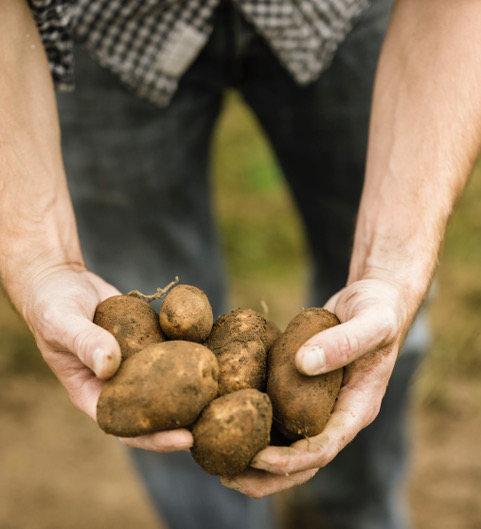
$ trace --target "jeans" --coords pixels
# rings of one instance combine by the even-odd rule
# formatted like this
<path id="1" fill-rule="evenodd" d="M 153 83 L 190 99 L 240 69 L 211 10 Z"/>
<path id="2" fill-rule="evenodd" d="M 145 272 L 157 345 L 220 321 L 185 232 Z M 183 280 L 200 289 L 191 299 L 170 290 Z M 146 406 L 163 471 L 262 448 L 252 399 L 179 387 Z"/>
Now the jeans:
<path id="1" fill-rule="evenodd" d="M 236 89 L 256 114 L 271 143 L 304 222 L 312 264 L 311 305 L 321 305 L 346 282 L 356 212 L 362 190 L 372 85 L 378 54 L 390 14 L 391 0 L 374 0 L 339 49 L 330 68 L 315 83 L 302 87 L 296 85 L 265 43 L 227 1 L 217 9 L 214 30 L 207 45 L 180 81 L 179 88 L 168 108 L 160 109 L 131 95 L 113 76 L 93 63 L 84 52 L 77 52 L 77 88 L 74 94 L 58 94 L 64 158 L 85 258 L 89 268 L 123 291 L 138 289 L 148 293 L 178 277 L 206 291 L 216 315 L 225 312 L 225 282 L 209 191 L 209 147 L 213 128 L 221 111 L 223 94 L 228 87 Z M 293 527 L 344 529 L 407 529 L 398 497 L 407 450 L 405 421 L 409 382 L 428 340 L 426 323 L 419 317 L 396 367 L 378 419 L 312 480 L 291 494 Z M 208 475 L 195 465 L 188 453 L 159 454 L 138 450 L 129 450 L 153 502 L 171 529 L 268 529 L 275 526 L 270 499 L 252 500 L 221 486 L 217 478 Z"/>

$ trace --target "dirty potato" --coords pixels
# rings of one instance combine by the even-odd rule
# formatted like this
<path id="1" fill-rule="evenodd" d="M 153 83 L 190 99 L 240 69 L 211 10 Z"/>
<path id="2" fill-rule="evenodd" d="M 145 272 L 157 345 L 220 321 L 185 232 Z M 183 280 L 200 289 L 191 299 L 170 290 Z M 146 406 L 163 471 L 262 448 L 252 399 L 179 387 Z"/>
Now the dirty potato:
<path id="1" fill-rule="evenodd" d="M 205 293 L 201 290 L 193 286 L 187 285 L 177 285 L 167 294 L 162 304 L 160 311 L 160 323 L 162 330 L 168 338 L 172 339 L 193 341 L 194 342 L 202 342 L 207 338 L 211 331 L 213 323 L 213 315 L 210 303 Z"/>
<path id="2" fill-rule="evenodd" d="M 205 345 L 214 352 L 219 364 L 219 391 L 221 395 L 247 388 L 253 388 L 261 391 L 265 390 L 266 368 L 266 349 L 267 339 L 265 318 L 254 310 L 248 309 L 237 309 L 218 318 L 214 324 L 212 331 Z"/>
<path id="3" fill-rule="evenodd" d="M 331 413 L 339 392 L 343 376 L 343 369 L 341 368 L 329 373 L 315 376 L 307 376 L 300 373 L 295 366 L 295 356 L 297 351 L 303 343 L 317 333 L 340 323 L 336 316 L 327 310 L 320 308 L 311 308 L 301 312 L 289 324 L 284 332 L 276 341 L 270 351 L 268 358 L 268 371 L 267 392 L 272 402 L 274 417 L 278 428 L 285 436 L 292 440 L 317 435 L 324 429 Z"/>
<path id="4" fill-rule="evenodd" d="M 109 331 L 116 339 L 120 346 L 123 361 L 138 352 L 148 345 L 161 342 L 165 339 L 160 327 L 158 315 L 148 302 L 137 297 L 126 295 L 117 295 L 106 299 L 98 305 L 94 317 L 94 323 Z"/>
<path id="5" fill-rule="evenodd" d="M 211 351 L 202 345 L 185 341 L 167 341 L 149 346 L 124 361 L 115 376 L 104 384 L 97 406 L 97 423 L 107 433 L 124 437 L 131 437 L 153 432 L 189 426 L 195 421 L 204 407 L 217 396 L 218 388 L 217 380 L 218 374 L 217 361 Z"/>
<path id="6" fill-rule="evenodd" d="M 191 452 L 194 459 L 206 472 L 215 475 L 234 475 L 245 470 L 255 455 L 269 444 L 270 432 L 272 421 L 272 409 L 270 401 L 267 395 L 254 389 L 244 389 L 218 398 L 212 401 L 202 413 L 192 430 L 194 442 Z"/>
<path id="7" fill-rule="evenodd" d="M 266 343 L 266 350 L 269 351 L 277 339 L 282 333 L 282 332 L 278 326 L 274 321 L 267 319 L 266 334 L 267 338 Z"/>

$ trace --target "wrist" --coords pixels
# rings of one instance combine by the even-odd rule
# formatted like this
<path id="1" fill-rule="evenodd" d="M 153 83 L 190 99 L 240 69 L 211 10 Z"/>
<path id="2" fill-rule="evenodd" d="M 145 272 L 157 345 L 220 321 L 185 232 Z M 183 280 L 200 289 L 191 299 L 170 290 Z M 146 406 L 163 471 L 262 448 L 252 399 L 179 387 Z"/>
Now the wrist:
<path id="1" fill-rule="evenodd" d="M 67 270 L 78 272 L 83 272 L 85 267 L 73 218 L 62 223 L 57 220 L 57 215 L 47 215 L 42 222 L 26 221 L 16 230 L 2 229 L 0 248 L 0 279 L 7 293 L 15 307 L 23 316 L 23 307 L 28 303 L 29 293 L 38 281 L 47 276 L 58 271 Z"/>
<path id="2" fill-rule="evenodd" d="M 392 238 L 389 242 L 383 241 L 380 236 L 373 245 L 361 251 L 357 250 L 353 252 L 348 280 L 348 285 L 357 282 L 367 280 L 376 280 L 392 286 L 399 294 L 399 302 L 404 306 L 408 319 L 414 316 L 426 295 L 430 286 L 438 259 L 438 251 L 434 248 L 429 252 L 418 247 L 397 247 L 392 244 Z"/>

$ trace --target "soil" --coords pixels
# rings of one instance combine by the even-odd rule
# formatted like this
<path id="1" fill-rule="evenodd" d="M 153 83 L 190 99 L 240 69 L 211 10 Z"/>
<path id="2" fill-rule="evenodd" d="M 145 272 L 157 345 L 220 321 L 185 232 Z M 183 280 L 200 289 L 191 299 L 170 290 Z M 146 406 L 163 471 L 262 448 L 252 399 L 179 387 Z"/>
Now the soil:
<path id="1" fill-rule="evenodd" d="M 445 389 L 449 397 L 448 404 L 441 407 L 415 405 L 413 411 L 414 430 L 413 447 L 412 475 L 408 492 L 415 528 L 424 529 L 481 529 L 481 452 L 479 446 L 481 435 L 481 387 L 479 379 L 461 375 L 447 379 Z"/>
<path id="2" fill-rule="evenodd" d="M 30 338 L 6 317 L 0 321 L 4 354 L 0 359 L 0 529 L 103 529 L 113 527 L 117 529 L 159 529 L 159 524 L 121 444 L 103 432 L 71 404 L 66 394 L 39 356 Z M 444 404 L 421 405 L 415 398 L 412 411 L 413 427 L 413 463 L 407 491 L 415 529 L 481 529 L 481 453 L 478 446 L 481 435 L 481 385 L 474 377 L 450 375 L 444 382 L 444 390 L 449 397 Z"/>

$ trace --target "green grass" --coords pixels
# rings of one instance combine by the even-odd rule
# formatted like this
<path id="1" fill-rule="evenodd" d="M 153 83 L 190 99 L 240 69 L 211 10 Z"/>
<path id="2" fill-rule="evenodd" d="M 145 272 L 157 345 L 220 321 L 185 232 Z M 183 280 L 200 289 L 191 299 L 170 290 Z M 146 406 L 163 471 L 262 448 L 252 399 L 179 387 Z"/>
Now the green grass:
<path id="1" fill-rule="evenodd" d="M 272 317 L 277 319 L 282 325 L 298 312 L 302 304 L 306 278 L 305 253 L 305 242 L 298 215 L 270 147 L 260 130 L 257 121 L 235 93 L 230 93 L 226 99 L 225 110 L 218 124 L 213 145 L 213 178 L 215 193 L 215 205 L 219 220 L 221 241 L 232 290 L 232 304 L 260 309 L 260 300 L 266 301 Z"/>

